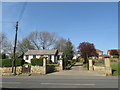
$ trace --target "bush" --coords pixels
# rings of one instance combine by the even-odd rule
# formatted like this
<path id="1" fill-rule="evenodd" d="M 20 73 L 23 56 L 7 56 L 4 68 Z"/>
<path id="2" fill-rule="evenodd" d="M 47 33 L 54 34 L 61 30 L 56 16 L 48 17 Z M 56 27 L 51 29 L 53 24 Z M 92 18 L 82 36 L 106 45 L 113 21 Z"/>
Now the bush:
<path id="1" fill-rule="evenodd" d="M 0 64 L 1 62 L 0 67 L 12 67 L 12 61 L 15 59 L 0 59 Z M 22 66 L 23 65 L 25 61 L 24 60 L 19 58 L 20 59 L 16 59 L 15 65 L 18 66 Z"/>
<path id="2" fill-rule="evenodd" d="M 84 64 L 83 63 L 83 68 L 88 68 L 88 63 Z"/>
<path id="3" fill-rule="evenodd" d="M 40 59 L 36 58 L 32 58 L 34 59 L 31 59 L 31 65 L 36 66 L 43 66 L 43 58 L 38 58 Z"/>
<path id="4" fill-rule="evenodd" d="M 65 68 L 68 70 L 70 70 L 72 66 L 73 65 L 68 64 Z"/>
<path id="5" fill-rule="evenodd" d="M 114 55 L 113 58 L 119 58 L 119 55 Z"/>

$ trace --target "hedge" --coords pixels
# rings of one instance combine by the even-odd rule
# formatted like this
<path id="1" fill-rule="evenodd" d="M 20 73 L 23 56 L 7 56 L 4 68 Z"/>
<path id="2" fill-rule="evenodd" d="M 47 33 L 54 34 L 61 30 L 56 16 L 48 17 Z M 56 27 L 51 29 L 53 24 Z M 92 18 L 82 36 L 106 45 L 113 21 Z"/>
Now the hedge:
<path id="1" fill-rule="evenodd" d="M 12 61 L 15 59 L 0 59 L 0 67 L 12 67 Z M 22 66 L 23 65 L 25 61 L 24 60 L 19 58 L 19 60 L 17 57 L 15 64 L 17 66 Z"/>
<path id="2" fill-rule="evenodd" d="M 119 58 L 119 55 L 114 55 L 113 58 Z"/>
<path id="3" fill-rule="evenodd" d="M 40 59 L 36 58 L 32 58 L 31 61 L 31 65 L 34 66 L 43 66 L 43 58 L 38 58 Z"/>

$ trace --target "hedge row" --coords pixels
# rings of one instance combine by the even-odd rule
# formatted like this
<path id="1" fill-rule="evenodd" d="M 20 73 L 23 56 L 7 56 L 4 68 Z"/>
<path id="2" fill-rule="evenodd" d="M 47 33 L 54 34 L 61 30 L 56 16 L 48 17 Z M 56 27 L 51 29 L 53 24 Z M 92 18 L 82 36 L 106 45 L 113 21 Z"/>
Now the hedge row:
<path id="1" fill-rule="evenodd" d="M 0 59 L 0 67 L 12 67 L 12 63 L 14 59 Z M 15 64 L 17 66 L 22 66 L 23 65 L 25 61 L 24 60 L 19 58 L 19 60 L 17 57 Z"/>
<path id="2" fill-rule="evenodd" d="M 40 59 L 36 58 L 32 58 L 31 61 L 31 65 L 34 66 L 43 66 L 43 58 L 38 58 Z"/>

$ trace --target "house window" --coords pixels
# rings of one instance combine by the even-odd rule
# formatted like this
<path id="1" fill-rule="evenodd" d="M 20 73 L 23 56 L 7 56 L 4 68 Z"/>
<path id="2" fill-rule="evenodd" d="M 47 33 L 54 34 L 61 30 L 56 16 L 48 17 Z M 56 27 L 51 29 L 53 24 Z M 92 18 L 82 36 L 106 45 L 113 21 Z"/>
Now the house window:
<path id="1" fill-rule="evenodd" d="M 36 58 L 36 55 L 33 55 L 33 58 Z"/>
<path id="2" fill-rule="evenodd" d="M 28 54 L 27 56 L 26 54 L 26 60 L 30 59 L 29 58 Z"/>

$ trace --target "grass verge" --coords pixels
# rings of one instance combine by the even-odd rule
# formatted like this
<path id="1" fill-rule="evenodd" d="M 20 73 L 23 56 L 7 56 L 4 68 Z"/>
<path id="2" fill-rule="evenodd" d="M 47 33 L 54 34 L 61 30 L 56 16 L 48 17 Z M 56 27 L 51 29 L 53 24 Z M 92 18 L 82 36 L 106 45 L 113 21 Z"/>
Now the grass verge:
<path id="1" fill-rule="evenodd" d="M 111 62 L 111 64 L 112 72 L 113 76 L 118 76 L 119 75 L 120 77 L 120 62 Z"/>

